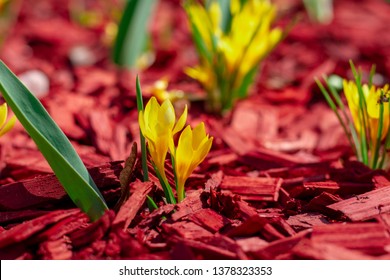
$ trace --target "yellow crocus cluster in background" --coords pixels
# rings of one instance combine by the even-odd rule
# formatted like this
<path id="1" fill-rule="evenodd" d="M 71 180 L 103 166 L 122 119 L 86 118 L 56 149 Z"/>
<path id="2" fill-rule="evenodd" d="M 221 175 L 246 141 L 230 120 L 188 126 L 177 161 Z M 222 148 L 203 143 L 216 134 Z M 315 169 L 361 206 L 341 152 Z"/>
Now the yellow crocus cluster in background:
<path id="1" fill-rule="evenodd" d="M 376 143 L 376 139 L 378 134 L 380 118 L 380 104 L 384 104 L 383 110 L 383 121 L 381 135 L 381 141 L 385 140 L 386 137 L 389 132 L 389 125 L 390 121 L 389 106 L 385 106 L 389 103 L 389 86 L 387 83 L 383 88 L 378 88 L 373 85 L 370 88 L 367 84 L 363 84 L 362 89 L 367 108 L 367 127 L 369 131 L 369 135 L 372 143 Z M 359 109 L 362 105 L 359 105 L 360 99 L 357 84 L 353 81 L 344 80 L 343 85 L 344 93 L 347 99 L 348 104 L 355 127 L 359 134 L 362 127 L 362 119 L 359 115 Z"/>
<path id="2" fill-rule="evenodd" d="M 148 149 L 154 166 L 167 197 L 167 201 L 171 203 L 175 203 L 165 172 L 165 161 L 169 150 L 174 168 L 177 194 L 179 202 L 183 200 L 185 194 L 184 187 L 186 181 L 196 167 L 204 160 L 211 148 L 213 138 L 206 134 L 203 122 L 193 129 L 188 125 L 181 134 L 176 146 L 173 137 L 184 128 L 187 117 L 187 107 L 176 122 L 175 111 L 171 101 L 167 99 L 160 105 L 155 97 L 152 97 L 143 110 L 139 112 L 139 123 L 141 132 L 147 140 L 148 144 Z"/>
<path id="3" fill-rule="evenodd" d="M 7 133 L 14 125 L 16 121 L 16 117 L 14 116 L 12 116 L 7 122 L 8 112 L 7 103 L 2 103 L 4 104 L 0 105 L 0 137 Z"/>
<path id="4" fill-rule="evenodd" d="M 173 104 L 174 102 L 179 100 L 184 99 L 185 95 L 183 91 L 179 90 L 168 90 L 168 79 L 164 77 L 156 81 L 152 86 L 147 89 L 147 91 L 149 91 L 151 95 L 157 98 L 158 102 L 163 102 L 167 99 L 169 99 Z"/>
<path id="5" fill-rule="evenodd" d="M 253 80 L 260 63 L 283 38 L 283 31 L 279 28 L 272 28 L 276 13 L 276 7 L 269 0 L 231 0 L 229 9 L 223 12 L 219 0 L 212 0 L 207 8 L 195 1 L 188 1 L 185 6 L 191 26 L 193 36 L 200 60 L 199 65 L 184 70 L 189 76 L 199 81 L 208 93 L 208 105 L 213 111 L 220 112 L 230 110 L 236 99 L 246 97 L 249 86 Z M 230 14 L 226 18 L 226 13 Z"/>
<path id="6" fill-rule="evenodd" d="M 358 71 L 352 61 L 349 61 L 354 78 L 354 81 L 342 80 L 343 91 L 347 102 L 347 107 L 344 103 L 334 83 L 330 78 L 323 77 L 329 90 L 328 91 L 318 79 L 315 79 L 317 84 L 329 105 L 336 115 L 344 131 L 348 141 L 355 155 L 357 160 L 373 169 L 386 169 L 390 168 L 390 152 L 390 92 L 388 84 L 378 87 L 371 83 L 375 74 L 375 65 L 371 69 L 368 83 L 362 83 L 363 76 L 361 68 Z"/>

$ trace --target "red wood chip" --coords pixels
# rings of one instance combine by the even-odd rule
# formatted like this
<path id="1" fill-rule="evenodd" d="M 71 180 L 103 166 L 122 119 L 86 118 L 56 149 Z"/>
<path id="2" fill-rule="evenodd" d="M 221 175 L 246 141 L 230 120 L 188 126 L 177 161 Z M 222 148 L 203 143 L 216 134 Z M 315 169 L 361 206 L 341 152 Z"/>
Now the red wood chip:
<path id="1" fill-rule="evenodd" d="M 334 224 L 323 226 L 317 226 L 313 227 L 313 231 L 311 236 L 311 240 L 316 243 L 320 243 L 331 244 L 359 251 L 366 254 L 375 255 L 380 255 L 389 253 L 390 237 L 388 231 L 383 225 L 374 223 L 356 223 L 352 224 Z"/>
<path id="2" fill-rule="evenodd" d="M 2 209 L 15 210 L 42 205 L 61 200 L 67 196 L 65 191 L 59 182 L 55 175 L 47 175 L 32 179 L 8 184 L 0 186 L 0 208 Z M 99 188 L 104 188 L 108 186 L 116 185 L 119 186 L 119 182 L 116 175 L 114 173 L 121 167 L 120 162 L 114 162 L 91 168 L 89 168 L 90 174 Z"/>
<path id="3" fill-rule="evenodd" d="M 113 226 L 117 226 L 122 228 L 124 231 L 128 227 L 146 200 L 146 196 L 151 192 L 154 186 L 153 182 L 142 182 L 137 180 L 137 181 L 130 184 L 130 188 L 135 190 L 128 199 L 121 207 L 118 213 L 113 222 Z"/>
<path id="4" fill-rule="evenodd" d="M 81 211 L 78 209 L 72 209 L 70 210 L 62 210 L 54 211 L 38 218 L 29 221 L 18 225 L 14 227 L 9 230 L 4 231 L 0 233 L 0 249 L 13 244 L 21 242 L 29 238 L 33 235 L 41 231 L 49 225 L 55 223 L 72 215 L 75 215 Z"/>
<path id="5" fill-rule="evenodd" d="M 38 210 L 22 210 L 20 211 L 12 211 L 0 212 L 0 224 L 6 224 L 14 222 L 20 222 L 26 220 L 35 218 L 44 215 L 48 213 L 48 211 Z M 0 231 L 1 233 L 1 228 Z"/>
<path id="6" fill-rule="evenodd" d="M 181 220 L 182 218 L 194 213 L 195 212 L 203 208 L 202 201 L 200 200 L 200 196 L 203 191 L 202 190 L 198 190 L 188 195 L 181 203 L 177 205 L 178 208 L 179 209 L 172 214 L 172 219 L 175 221 Z"/>
<path id="7" fill-rule="evenodd" d="M 221 215 L 211 209 L 206 208 L 195 212 L 194 214 L 189 217 L 189 220 L 203 227 L 213 233 L 217 232 L 223 227 L 231 223 L 228 219 Z"/>
<path id="8" fill-rule="evenodd" d="M 287 219 L 287 223 L 293 228 L 298 231 L 309 229 L 316 225 L 320 225 L 329 224 L 329 222 L 324 215 L 318 214 L 308 213 L 304 213 L 306 214 L 303 214 L 292 216 Z"/>
<path id="9" fill-rule="evenodd" d="M 353 221 L 363 221 L 368 220 L 378 215 L 390 212 L 390 188 L 380 188 L 380 189 L 361 194 L 351 198 L 327 206 L 331 209 L 335 210 L 340 211 L 346 216 Z"/>
<path id="10" fill-rule="evenodd" d="M 181 237 L 173 236 L 170 242 L 175 243 L 180 243 L 189 248 L 196 254 L 201 254 L 196 258 L 201 259 L 248 259 L 248 258 L 238 245 L 234 241 L 229 238 L 222 236 L 212 236 L 208 238 L 204 238 L 200 241 L 201 240 L 193 240 Z"/>
<path id="11" fill-rule="evenodd" d="M 303 259 L 328 260 L 365 260 L 372 259 L 372 257 L 357 251 L 352 250 L 339 246 L 331 244 L 325 243 L 314 242 L 308 239 L 304 239 L 292 248 L 291 252 L 296 258 Z"/>
<path id="12" fill-rule="evenodd" d="M 107 232 L 111 226 L 114 219 L 114 213 L 112 210 L 108 210 L 99 220 L 91 224 L 86 227 L 73 232 L 69 235 L 71 242 L 72 246 L 76 247 L 81 247 L 94 242 L 101 240 Z"/>
<path id="13" fill-rule="evenodd" d="M 280 178 L 272 178 L 250 177 L 241 177 L 225 176 L 222 181 L 220 188 L 222 190 L 226 190 L 239 195 L 245 200 L 254 201 L 277 201 L 279 196 L 279 190 L 283 180 Z"/>
<path id="14" fill-rule="evenodd" d="M 162 227 L 166 235 L 171 237 L 174 236 L 178 236 L 182 238 L 189 239 L 195 239 L 193 240 L 201 239 L 207 237 L 213 236 L 213 234 L 209 231 L 198 225 L 192 222 L 183 221 L 181 222 L 176 222 L 172 224 L 163 223 Z"/>
<path id="15" fill-rule="evenodd" d="M 63 238 L 58 240 L 42 242 L 39 247 L 37 253 L 42 256 L 42 259 L 57 260 L 64 260 L 71 259 L 72 257 L 72 252 L 69 240 L 66 239 L 68 238 Z"/>
<path id="16" fill-rule="evenodd" d="M 225 233 L 227 236 L 232 237 L 245 237 L 252 236 L 259 232 L 269 223 L 267 219 L 259 216 L 260 215 L 255 215 L 244 221 L 241 225 L 232 229 Z"/>
<path id="17" fill-rule="evenodd" d="M 312 230 L 304 230 L 306 231 L 302 231 L 297 234 L 293 236 L 277 240 L 272 242 L 256 251 L 253 251 L 252 253 L 256 259 L 273 259 L 282 258 L 281 256 L 288 254 L 289 254 L 290 250 L 304 238 L 310 235 L 311 231 Z"/>

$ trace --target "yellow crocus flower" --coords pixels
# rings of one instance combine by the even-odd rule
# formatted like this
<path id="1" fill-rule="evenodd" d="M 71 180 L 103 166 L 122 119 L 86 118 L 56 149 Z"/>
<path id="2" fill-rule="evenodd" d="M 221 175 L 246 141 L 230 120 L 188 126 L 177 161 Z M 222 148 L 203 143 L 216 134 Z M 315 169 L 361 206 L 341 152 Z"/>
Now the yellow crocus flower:
<path id="1" fill-rule="evenodd" d="M 385 103 L 383 116 L 382 141 L 385 139 L 389 130 L 389 125 L 390 119 L 388 101 L 384 102 L 380 100 L 383 91 L 385 100 L 390 95 L 389 90 L 389 85 L 386 85 L 382 88 L 377 88 L 374 86 L 369 87 L 366 83 L 362 86 L 363 94 L 364 98 L 367 105 L 367 125 L 372 143 L 376 144 L 377 133 L 378 135 L 380 112 L 380 103 Z M 344 91 L 355 127 L 358 132 L 360 132 L 362 125 L 362 121 L 359 115 L 359 94 L 357 86 L 354 81 L 349 81 L 343 80 L 343 87 Z"/>
<path id="2" fill-rule="evenodd" d="M 16 117 L 14 116 L 11 117 L 7 123 L 8 110 L 7 105 L 6 103 L 2 103 L 4 104 L 0 105 L 0 137 L 2 136 L 10 130 L 14 125 L 16 121 Z"/>
<path id="3" fill-rule="evenodd" d="M 206 10 L 201 4 L 194 2 L 186 7 L 186 10 L 194 26 L 199 32 L 208 49 L 212 49 L 212 34 L 215 33 L 219 34 L 220 30 L 219 25 L 221 17 L 221 13 L 218 4 L 215 2 L 210 5 L 210 9 Z"/>
<path id="4" fill-rule="evenodd" d="M 183 99 L 185 96 L 183 91 L 179 90 L 168 90 L 168 80 L 167 78 L 164 78 L 157 80 L 152 86 L 145 90 L 149 91 L 151 95 L 157 98 L 158 102 L 162 103 L 163 102 L 167 99 L 168 99 L 173 103 L 178 100 Z"/>
<path id="5" fill-rule="evenodd" d="M 202 122 L 192 130 L 190 126 L 188 125 L 181 134 L 178 143 L 177 147 L 170 146 L 171 153 L 174 160 L 176 180 L 177 182 L 177 186 L 178 203 L 184 199 L 184 186 L 186 181 L 196 167 L 204 160 L 211 148 L 213 137 L 209 137 L 205 131 L 205 127 L 203 122 Z"/>
<path id="6" fill-rule="evenodd" d="M 165 100 L 160 106 L 155 97 L 152 97 L 147 104 L 144 111 L 140 111 L 139 116 L 139 125 L 142 133 L 147 140 L 149 153 L 155 166 L 165 183 L 168 182 L 166 177 L 164 165 L 169 146 L 173 144 L 173 136 L 178 132 L 182 130 L 186 122 L 187 116 L 187 107 L 185 107 L 184 111 L 176 123 L 175 109 L 169 99 Z"/>
<path id="7" fill-rule="evenodd" d="M 215 75 L 212 71 L 211 67 L 205 65 L 208 65 L 206 63 L 202 65 L 198 65 L 194 67 L 188 67 L 184 69 L 184 71 L 187 75 L 196 80 L 198 80 L 207 91 L 211 91 L 214 89 L 216 81 Z"/>
<path id="8" fill-rule="evenodd" d="M 231 0 L 230 7 L 231 21 L 227 30 L 223 31 L 221 25 L 222 13 L 219 1 L 213 0 L 207 8 L 194 1 L 185 6 L 195 37 L 203 42 L 203 49 L 199 50 L 200 62 L 196 67 L 185 69 L 186 74 L 199 81 L 208 93 L 208 102 L 212 104 L 208 107 L 217 109 L 228 110 L 237 98 L 238 91 L 246 90 L 242 85 L 255 77 L 253 71 L 259 64 L 281 40 L 284 32 L 279 28 L 271 28 L 276 16 L 276 8 L 269 0 L 248 0 L 243 4 L 238 0 Z M 246 92 L 240 92 L 239 96 L 245 96 Z"/>

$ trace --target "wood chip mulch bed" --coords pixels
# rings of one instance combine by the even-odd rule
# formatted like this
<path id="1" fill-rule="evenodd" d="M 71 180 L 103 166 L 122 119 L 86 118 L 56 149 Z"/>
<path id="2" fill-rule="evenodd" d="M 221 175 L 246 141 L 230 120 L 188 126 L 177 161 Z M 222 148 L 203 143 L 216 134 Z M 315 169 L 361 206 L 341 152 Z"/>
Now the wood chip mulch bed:
<path id="1" fill-rule="evenodd" d="M 349 76 L 347 60 L 352 58 L 356 64 L 366 66 L 376 63 L 378 72 L 390 78 L 390 34 L 387 30 L 390 5 L 382 1 L 335 1 L 335 18 L 331 25 L 321 26 L 312 24 L 304 17 L 266 62 L 249 99 L 238 103 L 232 114 L 223 119 L 204 113 L 201 102 L 191 103 L 189 123 L 205 121 L 207 130 L 214 138 L 213 147 L 208 157 L 188 180 L 187 196 L 181 204 L 165 205 L 162 201 L 162 189 L 152 173 L 150 182 L 141 182 L 142 175 L 138 160 L 131 174 L 128 193 L 123 194 L 118 177 L 134 143 L 139 139 L 135 98 L 135 74 L 117 70 L 109 61 L 106 48 L 99 44 L 101 30 L 82 28 L 71 21 L 68 14 L 68 0 L 52 1 L 23 1 L 18 20 L 1 51 L 1 58 L 18 74 L 34 69 L 42 71 L 50 81 L 49 94 L 41 99 L 44 105 L 75 146 L 111 209 L 98 221 L 92 222 L 74 206 L 30 138 L 19 124 L 8 134 L 1 138 L 0 219 L 0 259 L 309 259 L 390 259 L 390 173 L 384 171 L 372 170 L 353 160 L 341 127 L 313 83 L 313 76 L 332 73 Z M 151 28 L 156 47 L 156 62 L 140 75 L 144 90 L 163 75 L 170 78 L 172 88 L 201 93 L 199 86 L 182 73 L 183 66 L 195 63 L 196 58 L 185 22 L 185 17 L 177 1 L 160 1 L 155 20 L 163 19 L 176 28 L 169 44 L 157 36 L 162 24 L 153 23 Z M 95 59 L 91 65 L 80 65 L 70 59 L 69 53 L 76 46 L 83 46 Z M 303 11 L 300 1 L 280 1 L 291 5 L 284 16 Z M 146 195 L 154 197 L 160 204 L 159 210 L 150 212 L 146 205 Z M 122 194 L 129 197 L 118 204 Z"/>

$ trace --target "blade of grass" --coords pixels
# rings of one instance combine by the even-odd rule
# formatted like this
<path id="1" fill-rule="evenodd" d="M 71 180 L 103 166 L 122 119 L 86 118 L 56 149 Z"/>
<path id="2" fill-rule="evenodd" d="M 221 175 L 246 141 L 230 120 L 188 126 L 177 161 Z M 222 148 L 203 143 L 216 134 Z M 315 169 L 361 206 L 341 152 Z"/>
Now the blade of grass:
<path id="1" fill-rule="evenodd" d="M 222 17 L 221 22 L 221 30 L 226 34 L 228 33 L 231 27 L 231 23 L 232 17 L 230 10 L 230 4 L 231 0 L 218 0 L 220 8 L 221 8 L 221 13 Z"/>
<path id="2" fill-rule="evenodd" d="M 44 156 L 69 196 L 77 206 L 83 210 L 93 221 L 101 217 L 108 208 L 107 207 L 103 198 L 83 163 L 65 135 L 53 120 L 40 102 L 20 81 L 8 68 L 0 59 L 0 88 L 7 103 L 12 109 L 14 113 L 36 144 Z"/>
<path id="3" fill-rule="evenodd" d="M 390 154 L 390 130 L 388 130 L 386 138 L 382 147 L 381 156 L 382 156 L 380 162 L 378 166 L 378 168 L 382 169 L 384 164 L 386 160 L 387 155 Z M 388 103 L 388 108 L 390 113 L 390 102 L 386 102 Z"/>
<path id="4" fill-rule="evenodd" d="M 173 193 L 171 186 L 170 187 L 169 183 L 162 179 L 162 177 L 158 171 L 156 167 L 153 162 L 153 166 L 156 174 L 160 182 L 161 186 L 163 189 L 166 199 L 167 199 L 167 203 L 172 204 L 176 204 L 176 200 Z"/>
<path id="5" fill-rule="evenodd" d="M 344 120 L 342 119 L 338 108 L 328 92 L 322 84 L 316 77 L 315 81 L 326 100 L 331 109 L 333 110 L 340 123 L 341 124 L 344 131 L 351 146 L 356 152 L 356 147 L 352 141 L 350 131 L 348 130 Z M 340 98 L 337 92 L 334 93 L 332 92 L 333 97 L 335 94 L 339 98 L 341 103 L 342 103 Z"/>
<path id="6" fill-rule="evenodd" d="M 178 193 L 178 184 L 176 170 L 176 163 L 174 158 L 171 153 L 171 157 L 172 169 L 173 171 L 175 184 L 177 193 Z M 183 199 L 185 196 L 185 192 L 183 195 Z"/>
<path id="7" fill-rule="evenodd" d="M 147 158 L 147 154 L 146 143 L 145 138 L 140 129 L 140 141 L 142 160 L 142 166 L 144 182 L 149 181 L 148 173 Z M 136 97 L 137 107 L 138 113 L 144 110 L 142 95 L 142 92 L 140 84 L 138 75 L 137 74 L 136 81 Z"/>
<path id="8" fill-rule="evenodd" d="M 371 87 L 373 83 L 373 78 L 375 74 L 376 70 L 376 65 L 373 65 L 370 71 L 369 77 L 369 81 L 368 86 Z"/>
<path id="9" fill-rule="evenodd" d="M 353 145 L 355 153 L 357 156 L 358 160 L 362 160 L 362 155 L 360 149 L 360 142 L 358 137 L 357 132 L 352 119 L 351 119 L 347 113 L 346 108 L 340 96 L 337 91 L 329 81 L 327 77 L 325 76 L 323 77 L 329 89 L 332 96 L 336 102 L 339 107 L 341 112 L 343 113 L 345 130 L 347 134 L 347 137 L 352 138 L 352 141 L 350 140 L 349 140 L 352 147 L 351 141 L 352 142 L 353 141 Z M 349 124 L 348 125 L 349 130 L 346 129 L 347 125 L 345 124 Z M 341 115 L 340 118 L 341 120 Z"/>
<path id="10" fill-rule="evenodd" d="M 147 27 L 148 21 L 153 10 L 156 0 L 146 0 L 141 1 L 135 0 L 128 0 L 118 28 L 118 32 L 113 50 L 113 61 L 120 66 L 126 66 L 132 68 L 136 65 L 137 60 L 143 52 L 148 36 Z"/>
<path id="11" fill-rule="evenodd" d="M 149 177 L 147 161 L 147 156 L 146 141 L 140 129 L 140 135 L 141 157 L 141 162 L 143 173 L 143 180 L 144 182 L 149 181 Z M 144 110 L 142 94 L 142 92 L 139 80 L 139 76 L 137 74 L 136 81 L 136 97 L 137 107 L 138 113 Z M 158 209 L 158 207 L 152 198 L 148 195 L 147 200 L 148 207 L 151 211 L 152 210 Z"/>
<path id="12" fill-rule="evenodd" d="M 371 149 L 372 144 L 369 138 L 370 134 L 368 130 L 369 129 L 368 122 L 367 110 L 367 106 L 362 86 L 361 77 L 361 73 L 357 71 L 351 59 L 350 64 L 356 83 L 357 88 L 359 96 L 359 109 L 358 114 L 360 123 L 362 124 L 362 128 L 360 130 L 361 147 L 360 148 L 362 155 L 362 162 L 368 166 L 369 164 L 368 153 L 368 149 Z"/>
<path id="13" fill-rule="evenodd" d="M 376 169 L 378 161 L 379 153 L 381 146 L 381 142 L 382 134 L 384 119 L 384 106 L 382 102 L 379 103 L 380 109 L 379 119 L 378 128 L 376 142 L 373 147 L 373 151 L 372 166 L 373 169 Z M 381 97 L 383 97 L 383 91 L 381 94 Z"/>

